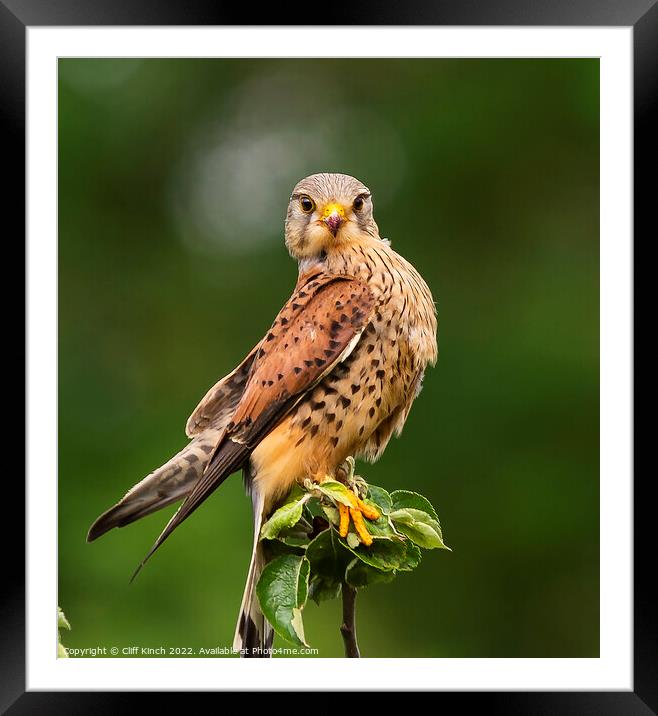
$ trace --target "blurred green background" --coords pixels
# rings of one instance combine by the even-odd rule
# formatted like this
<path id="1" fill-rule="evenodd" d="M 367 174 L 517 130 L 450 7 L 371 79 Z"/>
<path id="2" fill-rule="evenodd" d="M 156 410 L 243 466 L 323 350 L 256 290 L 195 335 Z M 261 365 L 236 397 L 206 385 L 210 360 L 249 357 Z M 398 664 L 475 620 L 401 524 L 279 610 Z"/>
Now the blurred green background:
<path id="1" fill-rule="evenodd" d="M 362 593 L 358 611 L 360 644 L 366 657 L 591 657 L 599 654 L 599 206 L 598 60 L 59 60 L 59 72 L 59 601 L 74 628 L 64 636 L 67 647 L 114 646 L 212 647 L 230 645 L 251 550 L 251 507 L 236 474 L 179 529 L 130 587 L 129 576 L 175 508 L 169 508 L 87 546 L 85 532 L 95 517 L 184 444 L 183 423 L 207 388 L 234 366 L 262 335 L 293 288 L 297 272 L 283 245 L 283 221 L 289 193 L 298 179 L 321 170 L 354 174 L 372 189 L 380 232 L 423 273 L 438 303 L 440 358 L 415 405 L 401 439 L 392 441 L 380 463 L 360 469 L 372 484 L 420 491 L 436 505 L 451 552 L 428 552 L 419 570 Z M 338 601 L 305 609 L 306 637 L 322 656 L 342 656 Z"/>

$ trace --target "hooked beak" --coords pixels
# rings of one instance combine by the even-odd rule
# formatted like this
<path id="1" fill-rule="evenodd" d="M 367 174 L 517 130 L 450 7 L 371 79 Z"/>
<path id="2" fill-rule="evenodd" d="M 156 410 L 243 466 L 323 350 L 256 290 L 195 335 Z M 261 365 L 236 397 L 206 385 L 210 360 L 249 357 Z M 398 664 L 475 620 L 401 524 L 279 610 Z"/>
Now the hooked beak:
<path id="1" fill-rule="evenodd" d="M 336 236 L 339 229 L 345 220 L 345 211 L 342 205 L 335 203 L 330 203 L 325 208 L 323 214 L 323 220 L 326 225 L 334 236 Z"/>

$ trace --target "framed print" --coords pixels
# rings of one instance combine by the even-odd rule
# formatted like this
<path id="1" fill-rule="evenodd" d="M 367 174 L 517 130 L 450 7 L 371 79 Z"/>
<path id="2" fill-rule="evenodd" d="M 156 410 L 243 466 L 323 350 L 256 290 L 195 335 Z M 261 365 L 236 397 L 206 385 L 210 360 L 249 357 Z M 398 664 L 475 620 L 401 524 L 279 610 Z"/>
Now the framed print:
<path id="1" fill-rule="evenodd" d="M 26 559 L 7 580 L 2 706 L 10 713 L 122 707 L 124 691 L 433 690 L 443 699 L 476 699 L 501 712 L 648 713 L 658 708 L 655 621 L 648 555 L 648 489 L 633 473 L 633 239 L 651 205 L 651 185 L 639 178 L 652 159 L 643 148 L 655 123 L 656 3 L 590 7 L 584 2 L 536 9 L 521 2 L 472 10 L 456 5 L 355 8 L 336 22 L 245 25 L 242 11 L 198 3 L 124 9 L 105 4 L 2 2 L 2 94 L 11 182 L 7 205 L 26 236 Z M 274 656 L 252 666 L 236 656 Z"/>

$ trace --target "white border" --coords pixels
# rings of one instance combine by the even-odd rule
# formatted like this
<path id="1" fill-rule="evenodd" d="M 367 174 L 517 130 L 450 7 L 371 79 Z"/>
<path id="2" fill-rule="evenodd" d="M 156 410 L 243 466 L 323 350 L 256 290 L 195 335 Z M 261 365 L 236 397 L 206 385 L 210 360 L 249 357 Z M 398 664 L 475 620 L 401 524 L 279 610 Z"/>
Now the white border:
<path id="1" fill-rule="evenodd" d="M 288 28 L 28 28 L 28 356 L 27 595 L 27 690 L 147 690 L 328 688 L 320 659 L 287 660 L 189 659 L 55 659 L 54 631 L 57 578 L 57 558 L 55 541 L 43 537 L 56 533 L 57 407 L 57 114 L 57 56 L 192 56 L 273 57 L 277 56 L 536 57 L 600 57 L 601 83 L 601 550 L 601 644 L 600 659 L 425 659 L 329 660 L 333 681 L 342 687 L 474 690 L 542 690 L 547 689 L 632 690 L 631 274 L 632 260 L 632 28 Z"/>

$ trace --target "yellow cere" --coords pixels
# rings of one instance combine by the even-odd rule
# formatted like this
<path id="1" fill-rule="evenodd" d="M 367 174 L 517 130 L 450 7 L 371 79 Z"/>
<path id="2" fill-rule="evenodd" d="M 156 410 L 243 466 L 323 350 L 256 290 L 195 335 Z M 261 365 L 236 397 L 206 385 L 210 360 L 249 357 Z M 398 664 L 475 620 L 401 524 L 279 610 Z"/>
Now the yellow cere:
<path id="1" fill-rule="evenodd" d="M 345 209 L 341 204 L 337 203 L 330 203 L 325 206 L 323 213 L 323 217 L 325 218 L 329 216 L 335 212 L 338 213 L 341 217 L 345 217 Z"/>

